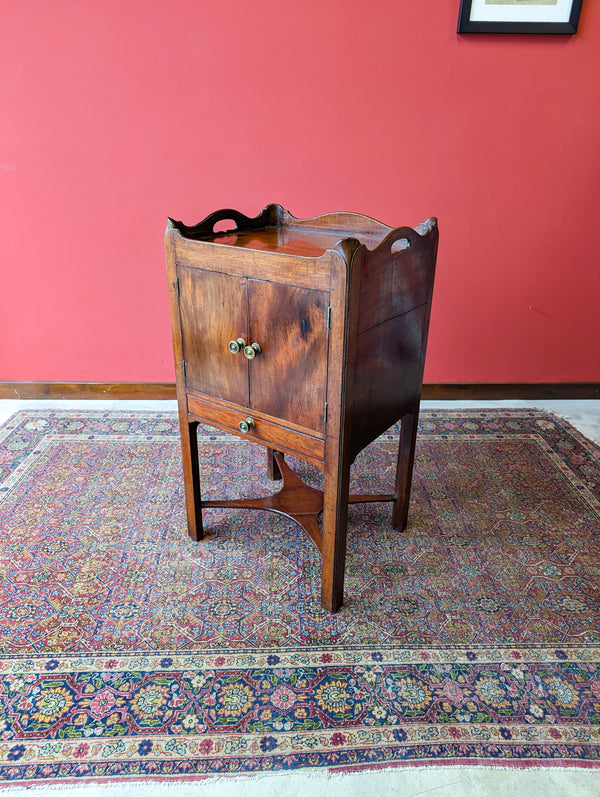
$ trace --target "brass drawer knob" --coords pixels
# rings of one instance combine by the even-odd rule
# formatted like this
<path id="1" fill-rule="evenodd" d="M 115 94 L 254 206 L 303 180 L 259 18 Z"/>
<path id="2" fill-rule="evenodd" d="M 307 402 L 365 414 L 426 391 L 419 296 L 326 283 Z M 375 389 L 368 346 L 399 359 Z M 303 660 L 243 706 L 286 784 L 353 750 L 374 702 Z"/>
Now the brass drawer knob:
<path id="1" fill-rule="evenodd" d="M 261 354 L 262 352 L 261 346 L 257 343 L 253 343 L 244 347 L 243 352 L 245 357 L 250 360 L 257 356 Z"/>
<path id="2" fill-rule="evenodd" d="M 235 340 L 231 340 L 228 345 L 229 351 L 233 354 L 237 354 L 245 348 L 247 342 L 241 337 Z"/>
<path id="3" fill-rule="evenodd" d="M 244 433 L 249 433 L 250 429 L 256 426 L 254 419 L 248 416 L 245 420 L 241 421 L 238 425 L 239 430 Z"/>

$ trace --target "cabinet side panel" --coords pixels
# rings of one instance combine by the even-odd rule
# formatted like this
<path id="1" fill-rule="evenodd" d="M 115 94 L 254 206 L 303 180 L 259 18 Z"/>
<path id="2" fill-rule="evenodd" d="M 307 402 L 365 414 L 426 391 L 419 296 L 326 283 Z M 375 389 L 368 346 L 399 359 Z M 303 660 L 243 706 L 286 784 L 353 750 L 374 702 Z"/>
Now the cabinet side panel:
<path id="1" fill-rule="evenodd" d="M 324 409 L 326 394 L 328 338 L 327 321 L 328 293 L 320 291 L 256 280 L 248 280 L 250 342 L 258 342 L 263 353 L 250 362 L 250 384 L 251 406 L 271 415 L 320 432 L 324 432 Z"/>
<path id="2" fill-rule="evenodd" d="M 357 350 L 352 379 L 352 450 L 355 455 L 407 412 L 413 412 L 420 399 L 437 251 L 437 227 L 423 236 L 408 228 L 400 228 L 372 253 L 363 248 L 357 252 L 357 267 L 361 268 Z"/>
<path id="3" fill-rule="evenodd" d="M 246 279 L 214 272 L 182 267 L 178 267 L 177 274 L 179 281 L 179 301 L 183 355 L 186 362 L 186 388 L 230 401 L 245 407 L 248 403 L 248 363 L 241 353 L 233 354 L 229 351 L 228 344 L 230 340 L 247 337 Z"/>
<path id="4" fill-rule="evenodd" d="M 428 307 L 424 305 L 405 314 L 392 318 L 358 336 L 353 402 L 352 447 L 355 454 L 392 425 L 420 399 L 422 372 L 423 328 Z"/>
<path id="5" fill-rule="evenodd" d="M 367 253 L 363 261 L 359 319 L 359 333 L 393 317 L 402 314 L 429 301 L 431 296 L 433 276 L 432 257 L 432 241 L 416 239 L 415 243 L 409 249 L 389 254 L 382 252 Z"/>

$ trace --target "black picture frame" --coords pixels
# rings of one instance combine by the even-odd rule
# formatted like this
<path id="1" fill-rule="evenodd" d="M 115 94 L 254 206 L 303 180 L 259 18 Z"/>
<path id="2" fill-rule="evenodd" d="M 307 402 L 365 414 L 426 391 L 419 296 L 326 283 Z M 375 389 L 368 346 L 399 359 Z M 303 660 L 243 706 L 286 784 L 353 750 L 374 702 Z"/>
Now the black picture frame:
<path id="1" fill-rule="evenodd" d="M 571 0 L 570 16 L 568 22 L 538 21 L 496 21 L 470 20 L 473 0 L 461 0 L 457 33 L 504 33 L 555 34 L 563 34 L 572 35 L 577 32 L 583 0 Z M 554 6 L 548 6 L 549 10 Z"/>

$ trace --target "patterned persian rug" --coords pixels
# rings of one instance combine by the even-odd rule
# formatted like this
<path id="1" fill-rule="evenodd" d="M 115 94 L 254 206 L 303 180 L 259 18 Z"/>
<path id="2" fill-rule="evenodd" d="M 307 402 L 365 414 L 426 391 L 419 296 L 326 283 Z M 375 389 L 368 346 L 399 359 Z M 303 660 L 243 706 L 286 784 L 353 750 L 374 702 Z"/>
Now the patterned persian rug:
<path id="1" fill-rule="evenodd" d="M 320 559 L 309 538 L 292 522 L 271 513 L 206 509 L 207 539 L 194 544 L 186 534 L 176 415 L 42 410 L 21 412 L 0 428 L 0 780 L 24 783 L 155 778 L 174 780 L 210 775 L 301 768 L 359 768 L 402 764 L 479 763 L 600 767 L 600 450 L 563 420 L 533 410 L 426 411 L 422 414 L 408 532 L 401 534 L 390 529 L 390 505 L 353 505 L 350 512 L 345 604 L 340 614 L 329 616 L 319 604 Z M 266 475 L 264 449 L 206 428 L 200 442 L 206 498 L 273 493 Z M 353 467 L 353 490 L 374 492 L 390 490 L 398 433 L 393 428 L 362 454 Z M 319 472 L 296 462 L 303 478 L 318 484 Z"/>

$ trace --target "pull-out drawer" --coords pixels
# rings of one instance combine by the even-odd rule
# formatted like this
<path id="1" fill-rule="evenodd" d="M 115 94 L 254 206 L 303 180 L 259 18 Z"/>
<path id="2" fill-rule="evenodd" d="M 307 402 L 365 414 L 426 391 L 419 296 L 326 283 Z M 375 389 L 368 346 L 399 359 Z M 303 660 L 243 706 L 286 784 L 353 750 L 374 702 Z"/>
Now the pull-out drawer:
<path id="1" fill-rule="evenodd" d="M 324 439 L 275 423 L 262 414 L 227 406 L 188 394 L 188 412 L 194 418 L 207 424 L 238 435 L 271 448 L 292 454 L 296 454 L 318 466 L 323 464 L 325 453 Z"/>

